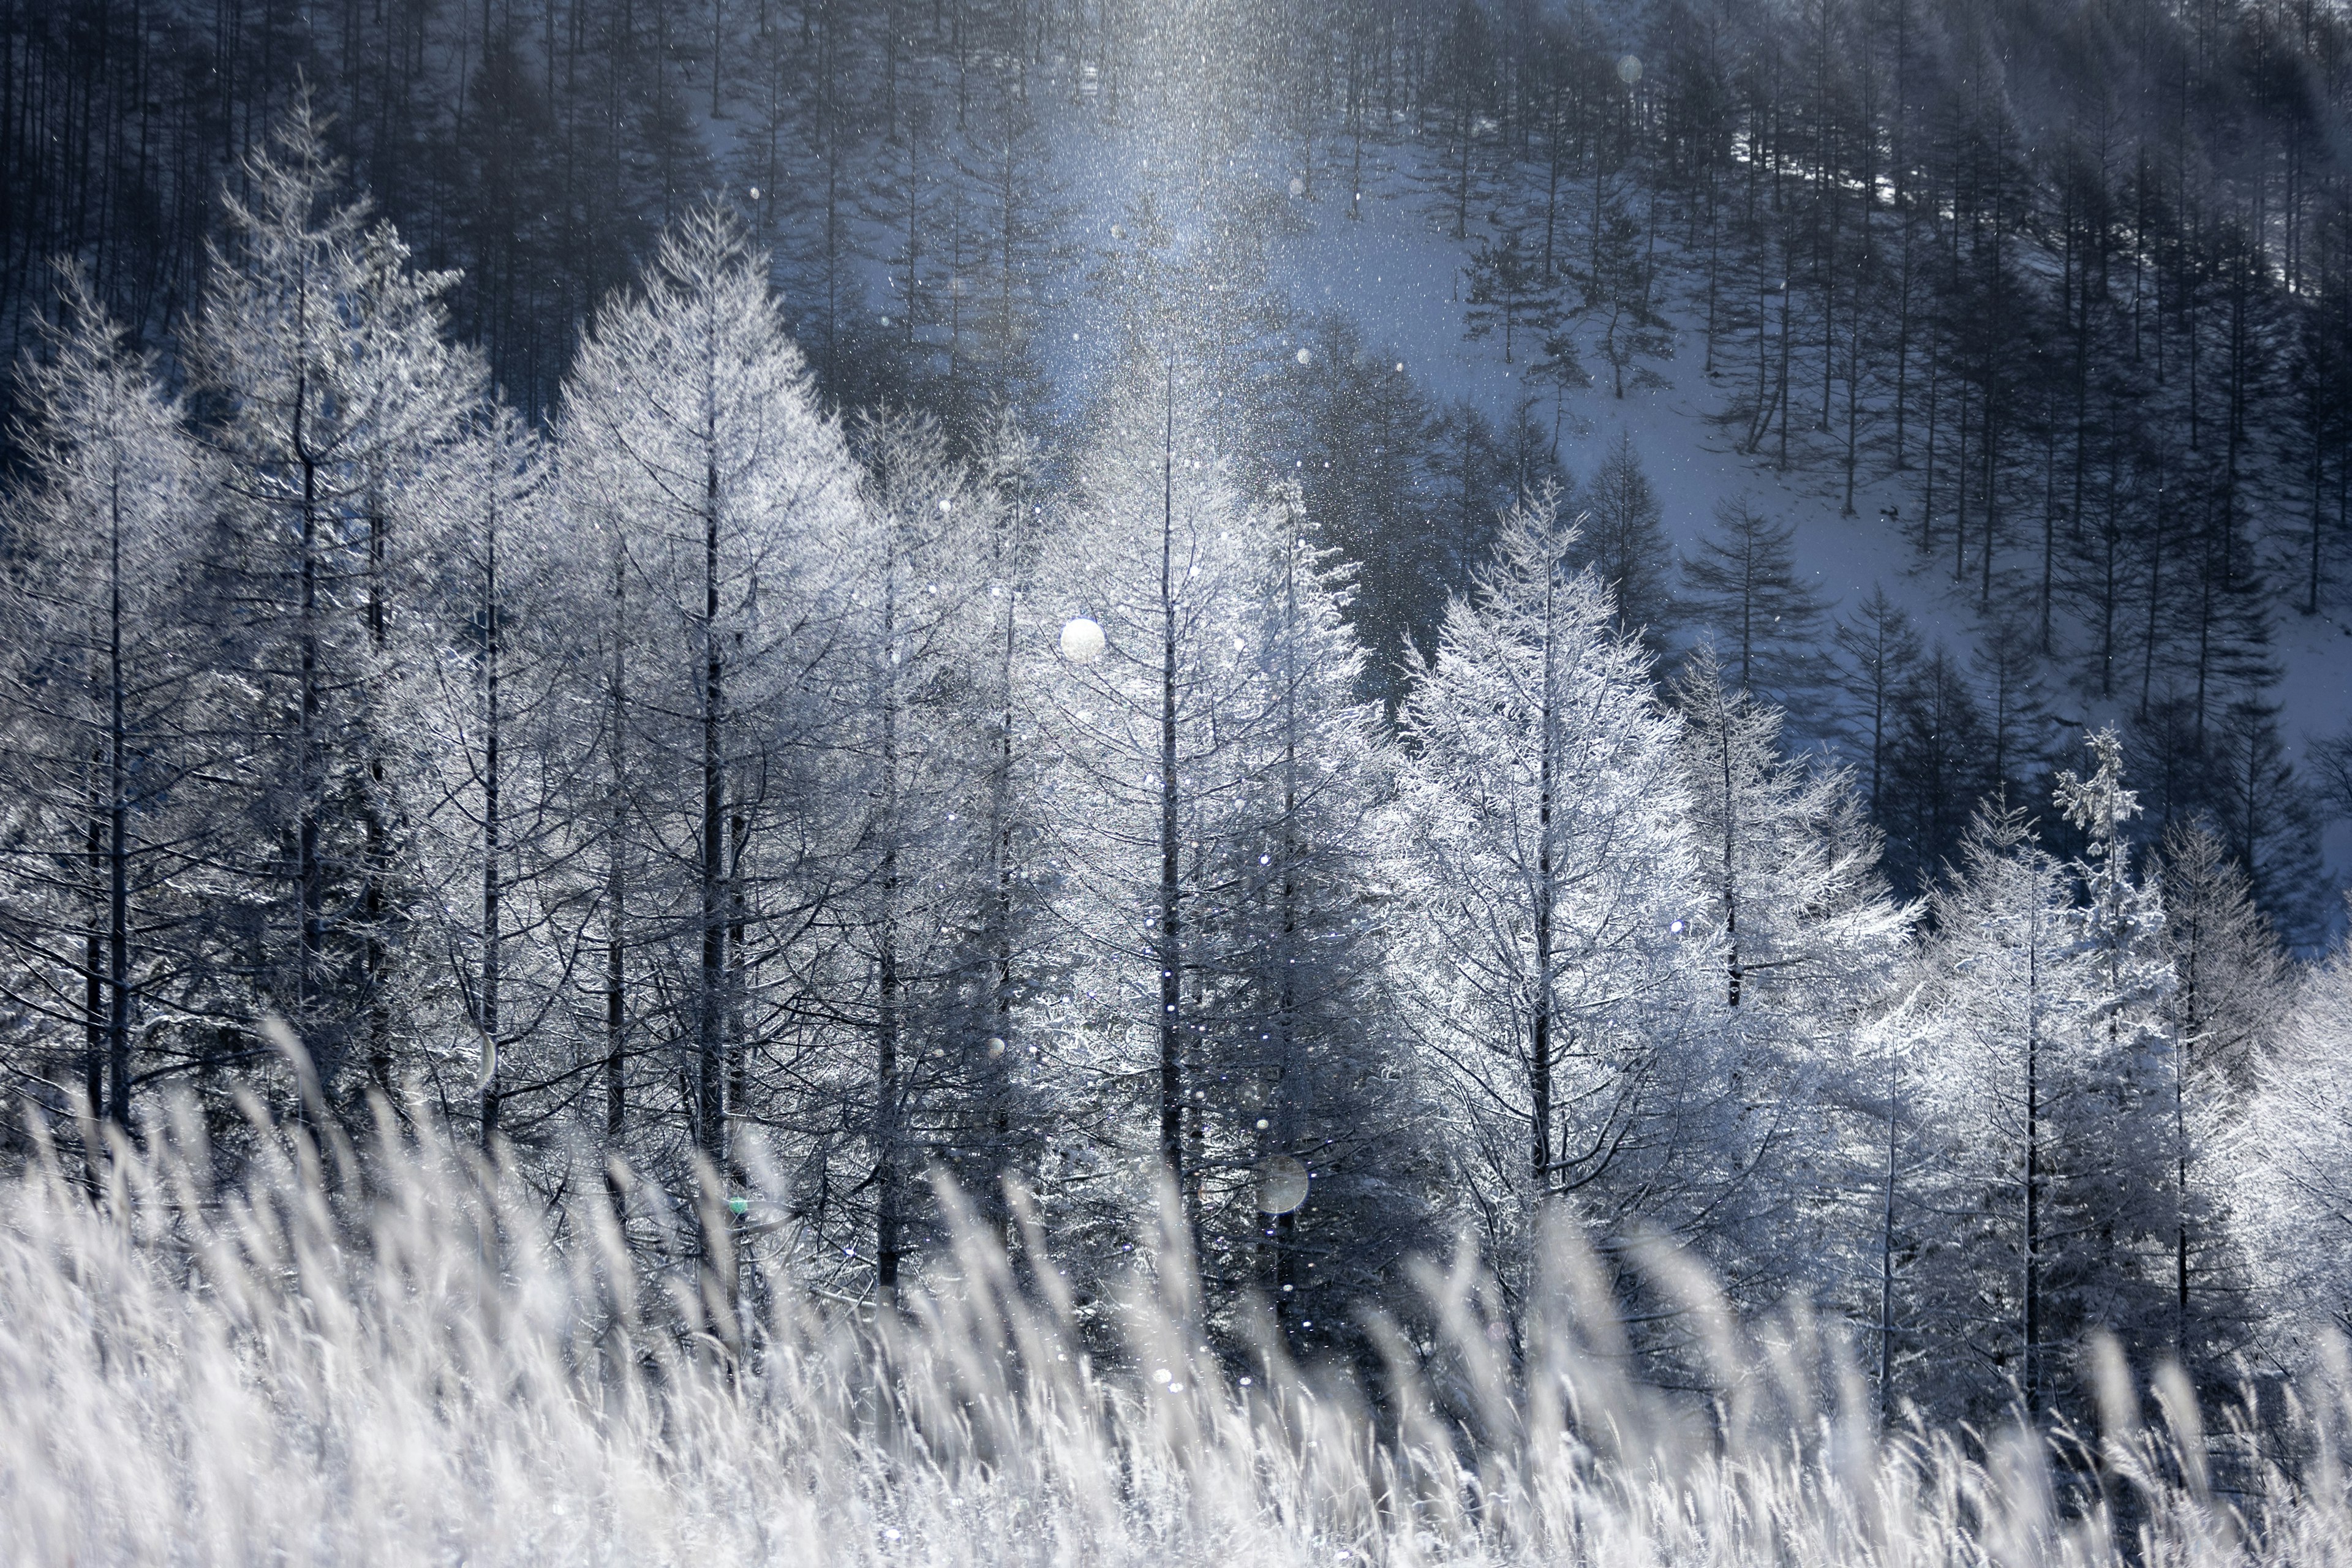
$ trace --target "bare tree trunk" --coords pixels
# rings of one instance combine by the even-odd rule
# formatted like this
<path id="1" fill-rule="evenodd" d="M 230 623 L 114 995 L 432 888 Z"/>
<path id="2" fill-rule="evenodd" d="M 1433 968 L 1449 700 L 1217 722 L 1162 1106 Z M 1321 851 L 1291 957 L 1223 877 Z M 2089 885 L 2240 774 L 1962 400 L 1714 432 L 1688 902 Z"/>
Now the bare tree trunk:
<path id="1" fill-rule="evenodd" d="M 608 715 L 610 759 L 604 924 L 604 1142 L 608 1161 L 617 1157 L 626 1131 L 625 944 L 625 556 L 616 542 L 614 558 L 612 633 L 614 640 Z M 618 1174 L 607 1168 L 607 1194 L 617 1217 L 623 1211 L 625 1194 Z"/>
<path id="2" fill-rule="evenodd" d="M 109 996 L 106 1026 L 109 1090 L 106 1115 L 119 1129 L 129 1131 L 131 1079 L 129 884 L 129 752 L 126 704 L 130 675 L 124 656 L 121 496 L 119 476 L 110 499 L 109 552 L 109 685 L 107 829 L 108 978 Z"/>
<path id="3" fill-rule="evenodd" d="M 484 559 L 481 658 L 484 738 L 482 875 L 482 947 L 478 1018 L 485 1060 L 480 1090 L 481 1139 L 486 1152 L 492 1148 L 498 1130 L 500 1103 L 501 885 L 499 864 L 501 850 L 500 666 L 502 636 L 498 574 L 498 503 L 488 501 Z"/>
<path id="4" fill-rule="evenodd" d="M 2026 1045 L 2026 1121 L 2022 1374 L 2023 1393 L 2029 1416 L 2038 1412 L 2040 1402 L 2040 1345 L 2042 1331 L 2041 1225 L 2040 1072 L 2039 1030 L 2042 894 L 2037 872 L 2032 892 L 2033 916 L 2028 937 L 2028 1023 Z"/>
<path id="5" fill-rule="evenodd" d="M 1548 564 L 1540 708 L 1538 869 L 1535 914 L 1536 973 L 1533 990 L 1529 1067 L 1531 1167 L 1536 1197 L 1539 1200 L 1549 1192 L 1553 1174 L 1551 1133 L 1553 1115 L 1552 1049 L 1553 1004 L 1552 968 L 1556 894 L 1551 839 L 1559 738 L 1556 678 L 1558 630 L 1554 620 L 1559 562 Z"/>
<path id="6" fill-rule="evenodd" d="M 1177 625 L 1172 569 L 1172 412 L 1173 355 L 1167 370 L 1166 426 L 1163 448 L 1163 506 L 1161 580 L 1162 662 L 1160 765 L 1160 1134 L 1162 1163 L 1180 1190 L 1182 1184 L 1182 1137 L 1181 1028 L 1179 1012 L 1180 907 L 1177 718 Z"/>
<path id="7" fill-rule="evenodd" d="M 713 1173 L 724 1170 L 724 1061 L 726 863 L 723 734 L 723 665 L 718 625 L 719 611 L 719 510 L 716 450 L 707 458 L 704 521 L 703 664 L 701 688 L 701 802 L 698 869 L 700 956 L 697 1020 L 696 1147 Z M 703 1237 L 707 1262 L 719 1256 L 711 1237 Z M 715 446 L 715 432 L 705 436 Z"/>
<path id="8" fill-rule="evenodd" d="M 885 1310 L 897 1309 L 903 1226 L 900 1161 L 904 1087 L 901 1081 L 901 982 L 896 940 L 900 877 L 898 802 L 899 697 L 895 647 L 898 539 L 895 515 L 884 523 L 888 530 L 883 595 L 883 642 L 879 669 L 884 688 L 881 716 L 882 777 L 879 826 L 883 850 L 879 882 L 883 905 L 877 937 L 876 1266 L 878 1305 Z"/>

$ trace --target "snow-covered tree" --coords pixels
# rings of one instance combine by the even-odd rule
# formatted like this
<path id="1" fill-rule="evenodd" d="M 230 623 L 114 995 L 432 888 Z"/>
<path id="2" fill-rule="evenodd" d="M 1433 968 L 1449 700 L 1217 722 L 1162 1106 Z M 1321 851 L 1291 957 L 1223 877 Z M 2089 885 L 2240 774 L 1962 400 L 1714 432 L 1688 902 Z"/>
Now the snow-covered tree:
<path id="1" fill-rule="evenodd" d="M 386 705 L 386 679 L 415 645 L 435 640 L 418 616 L 417 583 L 437 549 L 422 476 L 459 438 L 484 380 L 478 358 L 446 342 L 442 298 L 454 276 L 416 271 L 390 225 L 369 225 L 365 203 L 335 204 L 338 176 L 306 100 L 298 100 L 264 148 L 247 156 L 244 195 L 226 198 L 227 241 L 216 253 L 185 343 L 194 397 L 224 506 L 211 549 L 218 615 L 249 672 L 243 730 L 236 787 L 249 814 L 233 855 L 250 887 L 240 967 L 258 980 L 251 1005 L 282 1014 L 304 1038 L 331 1105 L 346 1100 L 343 1067 L 362 1048 L 371 1082 L 388 1089 L 394 1079 L 394 963 L 407 910 L 405 817 L 386 767 L 401 718 Z"/>
<path id="2" fill-rule="evenodd" d="M 1451 1156 L 1465 1215 L 1481 1225 L 1515 1289 L 1523 1285 L 1533 1222 L 1548 1202 L 1565 1197 L 1606 1237 L 1650 1225 L 1705 1242 L 1736 1226 L 1759 1134 L 1746 1069 L 1719 1030 L 1722 960 L 1697 868 L 1677 720 L 1654 700 L 1640 645 L 1613 632 L 1610 598 L 1589 573 L 1571 570 L 1576 528 L 1544 494 L 1507 514 L 1496 554 L 1471 595 L 1452 601 L 1434 657 L 1414 658 L 1415 690 L 1404 715 L 1408 748 L 1388 837 L 1400 907 L 1391 921 L 1400 1004 L 1456 1131 Z"/>
<path id="3" fill-rule="evenodd" d="M 1075 1116 L 1042 1180 L 1084 1237 L 1105 1216 L 1066 1176 L 1114 1171 L 1132 1195 L 1154 1164 L 1177 1182 L 1214 1286 L 1265 1289 L 1299 1332 L 1340 1331 L 1349 1319 L 1332 1296 L 1360 1285 L 1418 1209 L 1383 1163 L 1397 1107 L 1377 1102 L 1394 1055 L 1379 1018 L 1377 953 L 1368 925 L 1361 822 L 1372 780 L 1371 716 L 1356 697 L 1361 658 L 1340 617 L 1339 582 L 1293 488 L 1252 504 L 1215 453 L 1192 394 L 1170 374 L 1115 395 L 1104 410 L 1038 574 L 1043 816 L 1064 943 L 1076 962 L 1063 1000 L 1035 1024 Z M 1276 1159 L 1297 1162 L 1316 1187 L 1297 1218 L 1260 1221 L 1260 1174 Z"/>
<path id="4" fill-rule="evenodd" d="M 2215 1375 L 2227 1356 L 2248 1342 L 2257 1311 L 2242 1224 L 2241 1159 L 2245 1112 L 2293 996 L 2292 975 L 2273 929 L 2254 904 L 2251 882 L 2217 837 L 2200 825 L 2183 820 L 2168 828 L 2157 853 L 2166 914 L 2161 945 L 2176 981 L 2161 1009 L 2171 1068 L 2171 1188 L 2179 1199 L 2171 1250 L 2175 1352 L 2200 1381 Z"/>
<path id="5" fill-rule="evenodd" d="M 834 909 L 823 921 L 841 940 L 824 958 L 824 1009 L 833 1026 L 812 1032 L 793 1067 L 803 1137 L 838 1168 L 832 1184 L 847 1195 L 820 1228 L 826 1258 L 869 1252 L 879 1298 L 895 1302 L 905 1258 L 917 1250 L 929 1220 L 924 1171 L 933 1164 L 983 1190 L 1008 1173 L 1014 1140 L 1003 970 L 1012 961 L 1002 836 L 1012 827 L 1005 766 L 999 616 L 988 589 L 1009 587 L 991 559 L 1013 500 L 949 457 L 942 428 L 921 416 L 865 419 L 855 437 L 866 473 L 862 513 L 844 557 L 852 584 L 831 731 L 841 761 L 832 786 L 858 801 Z M 828 1123 L 852 1134 L 825 1150 Z"/>
<path id="6" fill-rule="evenodd" d="M 1680 726 L 1681 771 L 1703 926 L 1720 946 L 1723 966 L 1713 984 L 1759 1122 L 1778 1119 L 1758 1175 L 1782 1196 L 1772 1227 L 1752 1242 L 1769 1256 L 1741 1260 L 1739 1268 L 1862 1307 L 1860 1282 L 1879 1273 L 1882 1185 L 1884 1067 L 1881 1012 L 1906 959 L 1912 911 L 1890 899 L 1877 872 L 1877 835 L 1864 819 L 1845 770 L 1781 755 L 1780 712 L 1726 683 L 1711 645 L 1700 644 L 1671 690 Z"/>
<path id="7" fill-rule="evenodd" d="M 702 208 L 667 237 L 635 292 L 609 302 L 581 348 L 565 391 L 559 459 L 569 504 L 602 547 L 591 552 L 612 575 L 604 705 L 614 800 L 607 863 L 625 870 L 625 906 L 604 913 L 628 951 L 607 953 L 658 1015 L 620 1026 L 677 1046 L 680 1069 L 645 1072 L 646 1089 L 683 1085 L 670 1109 L 691 1152 L 718 1173 L 730 1168 L 731 1119 L 752 1111 L 728 1096 L 755 1076 L 746 1056 L 772 1044 L 804 973 L 796 941 L 831 894 L 847 806 L 823 787 L 835 761 L 826 683 L 838 678 L 855 583 L 847 570 L 859 514 L 856 474 L 839 427 L 818 410 L 802 357 L 784 334 L 761 261 L 724 212 Z"/>
<path id="8" fill-rule="evenodd" d="M 2121 827 L 2137 807 L 2120 781 L 2119 753 L 2105 735 L 2090 778 L 2063 777 L 2059 804 L 2091 846 L 2073 867 L 2049 854 L 2021 810 L 1986 808 L 1972 827 L 1953 882 L 1934 898 L 1935 933 L 1923 960 L 1921 1107 L 1941 1144 L 1935 1168 L 1919 1185 L 1927 1214 L 1913 1284 L 1914 1394 L 1990 1414 L 2017 1396 L 2032 1411 L 2082 1408 L 2074 1347 L 2094 1328 L 2115 1330 L 2140 1354 L 2170 1337 L 2169 1291 L 2151 1258 L 2165 1256 L 2173 1234 L 2170 1062 L 2157 1015 L 2171 977 L 2159 948 L 2163 906 L 2153 889 L 2133 879 Z"/>
<path id="9" fill-rule="evenodd" d="M 68 275 L 48 354 L 25 370 L 26 474 L 0 513 L 13 544 L 0 588 L 0 784 L 8 801 L 0 815 L 0 991 L 17 1026 L 9 1079 L 55 1117 L 84 1113 L 130 1128 L 135 1086 L 195 1066 L 208 1056 L 207 1002 L 218 995 L 202 942 L 213 798 L 192 782 L 213 755 L 202 703 L 214 676 L 185 631 L 196 563 L 194 520 L 206 501 L 194 451 L 145 358 L 132 353 L 78 276 Z M 82 1103 L 70 1105 L 55 1087 L 79 1080 Z M 79 1061 L 58 1047 L 78 1042 Z"/>
<path id="10" fill-rule="evenodd" d="M 584 1099 L 568 980 L 585 958 L 595 881 L 580 867 L 578 850 L 593 839 L 576 815 L 593 792 L 592 734 L 575 721 L 583 672 L 572 647 L 572 567 L 538 444 L 507 409 L 483 409 L 472 437 L 436 466 L 444 551 L 430 602 L 433 620 L 446 630 L 436 654 L 392 677 L 391 690 L 413 719 L 391 763 L 407 795 L 421 802 L 413 828 L 423 901 L 417 969 L 400 998 L 424 1049 L 408 1066 L 447 1108 L 473 1105 L 486 1145 L 502 1131 L 526 1145 L 547 1145 Z"/>
<path id="11" fill-rule="evenodd" d="M 2254 1081 L 2230 1171 L 2242 1188 L 2241 1231 L 2270 1311 L 2269 1336 L 2283 1356 L 2300 1361 L 2315 1353 L 2325 1334 L 2352 1334 L 2352 946 L 2340 946 L 2307 974 L 2277 1029 L 2274 1048 L 2254 1063 Z"/>

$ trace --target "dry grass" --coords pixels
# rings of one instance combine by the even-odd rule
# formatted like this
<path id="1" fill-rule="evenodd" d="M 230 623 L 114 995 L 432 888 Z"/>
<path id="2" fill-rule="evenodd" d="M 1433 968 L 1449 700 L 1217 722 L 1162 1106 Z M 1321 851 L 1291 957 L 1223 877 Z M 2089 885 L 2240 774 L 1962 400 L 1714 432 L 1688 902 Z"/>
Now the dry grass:
<path id="1" fill-rule="evenodd" d="M 1934 1433 L 1881 1440 L 1863 1385 L 1800 1324 L 1750 1337 L 1727 1321 L 1694 1269 L 1678 1279 L 1724 1393 L 1705 1405 L 1633 1384 L 1601 1296 L 1570 1245 L 1553 1248 L 1552 1317 L 1514 1336 L 1482 1317 L 1475 1268 L 1429 1272 L 1426 1340 L 1380 1331 L 1392 1358 L 1379 1422 L 1341 1385 L 1258 1362 L 1220 1364 L 1188 1330 L 1189 1287 L 1173 1274 L 1122 1311 L 1123 1350 L 1089 1360 L 1047 1279 L 1020 1287 L 1003 1250 L 970 1224 L 927 1292 L 887 1331 L 779 1289 L 755 1332 L 722 1331 L 695 1289 L 637 1282 L 598 1203 L 549 1215 L 462 1158 L 415 1147 L 377 1149 L 330 1195 L 299 1142 L 282 1140 L 236 1191 L 212 1191 L 168 1137 L 152 1157 L 120 1152 L 99 1197 L 49 1158 L 0 1187 L 0 1557 L 11 1563 L 2326 1563 L 2352 1560 L 2352 1528 L 2333 1436 L 2352 1427 L 2338 1399 L 2305 1401 L 2280 1417 L 2287 1444 L 2310 1459 L 2224 1500 L 2178 1458 L 2177 1432 L 2204 1451 L 2180 1393 L 2158 1379 L 2159 1424 L 2137 1426 L 2119 1373 L 2111 1383 L 2105 1507 L 2066 1507 L 2042 1445 L 2014 1435 L 1978 1450 Z"/>

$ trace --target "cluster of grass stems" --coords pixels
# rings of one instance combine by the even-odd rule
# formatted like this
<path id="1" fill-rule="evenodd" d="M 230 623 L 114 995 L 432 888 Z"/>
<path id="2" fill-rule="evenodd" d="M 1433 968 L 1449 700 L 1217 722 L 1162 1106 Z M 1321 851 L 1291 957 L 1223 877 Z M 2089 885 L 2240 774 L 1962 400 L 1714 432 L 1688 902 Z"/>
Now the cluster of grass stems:
<path id="1" fill-rule="evenodd" d="M 1050 1268 L 1028 1269 L 1019 1205 L 1005 1235 L 954 1205 L 953 1243 L 893 1315 L 850 1310 L 775 1280 L 731 1303 L 699 1266 L 648 1274 L 622 1244 L 600 1183 L 556 1205 L 441 1137 L 384 1137 L 362 1152 L 272 1130 L 226 1183 L 185 1114 L 91 1167 L 47 1145 L 0 1184 L 0 1561 L 47 1563 L 731 1563 L 1569 1564 L 2322 1563 L 2352 1560 L 2352 1513 L 2336 1453 L 2352 1414 L 2339 1393 L 2284 1399 L 2268 1448 L 2296 1459 L 2246 1464 L 2243 1485 L 2217 1486 L 2195 1407 L 2177 1373 L 2155 1378 L 2157 1418 L 2143 1424 L 2118 1359 L 2103 1357 L 2105 1431 L 2088 1439 L 1884 1430 L 1864 1380 L 1800 1315 L 1742 1330 L 1696 1267 L 1661 1256 L 1654 1271 L 1685 1300 L 1709 1391 L 1672 1394 L 1637 1384 L 1599 1271 L 1564 1227 L 1549 1239 L 1533 1309 L 1507 1325 L 1473 1258 L 1424 1271 L 1413 1327 L 1370 1325 L 1385 1367 L 1370 1381 L 1289 1367 L 1264 1335 L 1253 1352 L 1212 1350 L 1184 1268 L 1153 1269 L 1097 1325 Z M 1181 1234 L 1146 1225 L 1143 1255 L 1185 1257 Z"/>

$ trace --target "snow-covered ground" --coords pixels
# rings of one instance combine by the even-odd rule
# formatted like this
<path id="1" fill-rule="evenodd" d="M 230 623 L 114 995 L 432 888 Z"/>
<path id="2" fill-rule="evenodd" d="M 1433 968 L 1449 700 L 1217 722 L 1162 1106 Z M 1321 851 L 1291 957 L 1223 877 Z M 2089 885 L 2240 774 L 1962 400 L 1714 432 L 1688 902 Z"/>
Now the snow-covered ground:
<path id="1" fill-rule="evenodd" d="M 1506 364 L 1500 335 L 1474 342 L 1464 335 L 1467 262 L 1485 229 L 1475 198 L 1468 239 L 1455 240 L 1445 200 L 1412 176 L 1413 146 L 1367 149 L 1360 197 L 1352 190 L 1349 145 L 1323 144 L 1312 180 L 1300 181 L 1297 148 L 1263 144 L 1212 159 L 1213 182 L 1202 186 L 1195 130 L 1136 101 L 1119 124 L 1105 124 L 1085 107 L 1065 113 L 1052 128 L 1054 179 L 1064 217 L 1061 274 L 1043 288 L 1042 360 L 1065 409 L 1077 407 L 1114 363 L 1118 303 L 1095 297 L 1086 280 L 1144 190 L 1155 191 L 1183 249 L 1213 226 L 1244 226 L 1265 256 L 1266 281 L 1299 323 L 1333 310 L 1353 318 L 1372 350 L 1388 354 L 1437 403 L 1468 400 L 1501 426 L 1524 395 L 1524 365 Z M 1805 432 L 1806 398 L 1819 399 L 1819 360 L 1801 353 L 1791 374 L 1800 418 L 1788 472 L 1776 470 L 1777 435 L 1751 458 L 1718 416 L 1756 372 L 1744 340 L 1719 342 L 1717 377 L 1706 375 L 1703 309 L 1695 304 L 1696 263 L 1685 264 L 1669 226 L 1656 248 L 1675 350 L 1615 395 L 1590 321 L 1571 322 L 1594 384 L 1568 392 L 1559 405 L 1560 458 L 1572 474 L 1589 474 L 1622 430 L 1630 433 L 1663 507 L 1664 526 L 1681 554 L 1695 554 L 1721 500 L 1740 497 L 1794 524 L 1798 565 L 1838 615 L 1880 586 L 1909 614 L 1926 646 L 1945 643 L 1965 662 L 1980 632 L 1974 560 L 1966 584 L 1955 584 L 1948 556 L 1921 557 L 1906 530 L 1916 523 L 1923 471 L 1915 421 L 1910 471 L 1893 476 L 1872 442 L 1868 404 L 1853 516 L 1843 515 L 1843 383 L 1838 384 L 1835 435 Z M 2272 600 L 2282 724 L 2297 763 L 2314 740 L 2345 733 L 2352 721 L 2352 616 L 2300 615 L 2278 594 Z M 2100 702 L 2072 689 L 2063 672 L 2044 684 L 2053 714 L 2089 726 L 2129 718 L 2127 702 Z M 2328 821 L 2322 844 L 2330 887 L 2352 881 L 2352 822 Z M 1588 238 L 1578 180 L 1563 183 L 1558 246 L 1570 256 Z M 2029 552 L 2011 539 L 2004 565 L 2022 571 Z M 887 279 L 877 271 L 870 297 L 887 310 Z M 1538 417 L 1552 417 L 1554 391 L 1540 387 Z"/>
<path id="2" fill-rule="evenodd" d="M 1965 658 L 1981 631 L 1973 560 L 1968 584 L 1954 582 L 1948 556 L 1921 557 L 1911 536 L 1920 505 L 1919 427 L 1912 428 L 1913 468 L 1898 477 L 1865 448 L 1849 515 L 1843 515 L 1843 382 L 1837 386 L 1836 435 L 1818 437 L 1822 448 L 1777 472 L 1772 439 L 1753 458 L 1738 451 L 1736 432 L 1717 422 L 1738 384 L 1756 374 L 1736 342 L 1719 342 L 1717 377 L 1707 376 L 1703 312 L 1688 303 L 1690 275 L 1677 276 L 1672 242 L 1659 249 L 1675 352 L 1615 397 L 1590 322 L 1575 325 L 1594 384 L 1566 394 L 1559 457 L 1573 474 L 1590 473 L 1622 431 L 1630 433 L 1663 507 L 1664 524 L 1683 555 L 1695 553 L 1720 500 L 1739 496 L 1794 523 L 1798 565 L 1836 612 L 1862 601 L 1876 584 L 1908 613 L 1928 647 L 1941 640 Z M 1344 183 L 1334 182 L 1318 201 L 1296 201 L 1307 232 L 1282 247 L 1279 277 L 1299 309 L 1345 310 L 1440 399 L 1467 398 L 1501 421 L 1523 395 L 1520 368 L 1505 364 L 1499 338 L 1465 339 L 1462 299 L 1470 245 L 1454 240 L 1426 192 L 1410 191 L 1393 173 L 1364 197 L 1360 219 L 1347 219 Z M 2272 693 L 2297 762 L 2313 740 L 2342 734 L 2352 721 L 2352 620 L 2325 613 L 2305 617 L 2274 595 L 2273 619 L 2281 681 Z M 2127 704 L 2090 700 L 2053 678 L 2049 695 L 2055 714 L 2091 726 L 2128 717 Z M 2329 821 L 2323 846 L 2331 887 L 2352 880 L 2352 823 Z M 1564 193 L 1561 246 L 1571 250 L 1584 232 L 1572 193 Z M 1792 374 L 1802 430 L 1807 367 L 1801 361 Z"/>

